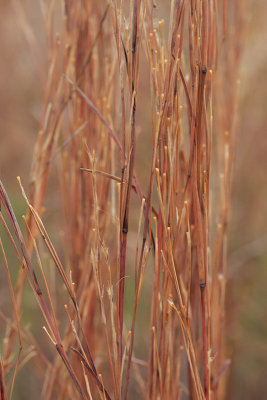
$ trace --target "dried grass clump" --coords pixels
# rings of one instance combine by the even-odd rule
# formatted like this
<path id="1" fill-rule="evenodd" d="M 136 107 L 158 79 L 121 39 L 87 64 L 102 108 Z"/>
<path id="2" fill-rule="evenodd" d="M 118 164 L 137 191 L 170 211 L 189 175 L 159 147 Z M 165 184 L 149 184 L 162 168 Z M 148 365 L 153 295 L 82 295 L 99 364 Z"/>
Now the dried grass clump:
<path id="1" fill-rule="evenodd" d="M 20 369 L 31 356 L 38 367 L 42 388 L 40 399 L 122 399 L 133 398 L 156 399 L 218 399 L 224 397 L 224 374 L 229 363 L 224 353 L 224 304 L 227 273 L 227 229 L 229 214 L 230 187 L 236 130 L 237 76 L 240 49 L 242 2 L 219 2 L 210 0 L 170 1 L 158 10 L 153 1 L 132 0 L 129 4 L 114 0 L 110 2 L 69 1 L 62 2 L 61 8 L 53 2 L 41 1 L 48 43 L 49 65 L 40 130 L 34 153 L 28 195 L 21 187 L 29 212 L 24 219 L 27 230 L 22 234 L 4 188 L 1 183 L 1 220 L 21 266 L 18 283 L 14 291 L 4 248 L 1 243 L 14 311 L 13 323 L 9 321 L 2 354 L 0 381 L 2 398 L 10 397 Z M 57 228 L 63 231 L 63 252 L 59 258 L 56 250 L 42 221 L 44 200 L 50 178 L 54 179 L 57 166 L 58 189 L 64 224 Z M 51 359 L 23 326 L 23 294 L 27 279 L 45 320 L 45 330 L 55 350 Z M 140 318 L 143 307 L 150 307 L 150 324 Z M 128 277 L 135 283 L 131 299 L 125 287 Z M 142 352 L 135 345 L 135 337 L 145 338 Z M 146 171 L 139 170 L 142 157 L 146 159 Z M 64 283 L 66 302 L 58 293 Z M 51 263 L 58 276 L 50 273 L 47 264 Z M 149 150 L 141 147 L 151 138 Z M 137 83 L 142 79 L 146 88 Z M 125 300 L 132 305 L 126 309 Z M 157 19 L 161 12 L 165 19 Z"/>

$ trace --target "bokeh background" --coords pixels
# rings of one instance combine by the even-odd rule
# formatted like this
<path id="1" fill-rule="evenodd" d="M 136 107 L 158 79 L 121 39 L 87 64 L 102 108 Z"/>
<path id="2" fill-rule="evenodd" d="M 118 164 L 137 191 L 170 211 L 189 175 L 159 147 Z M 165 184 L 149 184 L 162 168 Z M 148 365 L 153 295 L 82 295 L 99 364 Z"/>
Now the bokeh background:
<path id="1" fill-rule="evenodd" d="M 227 340 L 227 356 L 232 360 L 228 378 L 227 399 L 266 399 L 267 387 L 266 371 L 267 367 L 267 303 L 266 299 L 267 267 L 267 114 L 267 53 L 266 49 L 267 33 L 267 4 L 265 0 L 251 0 L 246 3 L 244 19 L 243 51 L 240 69 L 239 120 L 238 129 L 237 150 L 233 178 L 231 222 L 229 232 L 229 277 L 226 300 Z M 15 176 L 20 175 L 26 188 L 28 184 L 32 155 L 38 131 L 42 107 L 47 59 L 44 29 L 39 3 L 35 0 L 27 0 L 23 2 L 23 14 L 18 8 L 21 2 L 0 0 L 0 143 L 0 176 L 8 192 L 16 213 L 19 218 L 26 209 Z M 0 309 L 8 308 L 8 296 L 5 284 L 0 280 Z M 56 205 L 54 201 L 53 186 L 48 189 L 46 204 L 48 210 L 55 211 Z M 29 313 L 36 318 L 33 305 L 29 305 Z M 36 398 L 36 393 L 33 386 L 32 397 L 26 398 Z M 23 398 L 23 386 L 21 383 L 21 394 L 18 398 Z M 47 213 L 46 222 L 52 224 Z M 25 319 L 31 319 L 26 311 Z"/>

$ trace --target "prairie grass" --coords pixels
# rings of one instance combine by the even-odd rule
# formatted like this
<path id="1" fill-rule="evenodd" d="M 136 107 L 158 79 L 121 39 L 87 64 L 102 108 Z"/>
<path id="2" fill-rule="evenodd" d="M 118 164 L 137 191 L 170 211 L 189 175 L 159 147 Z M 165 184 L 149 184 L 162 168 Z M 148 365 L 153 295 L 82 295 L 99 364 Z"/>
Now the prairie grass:
<path id="1" fill-rule="evenodd" d="M 40 399 L 142 399 L 222 399 L 225 395 L 225 377 L 230 361 L 226 358 L 224 340 L 225 303 L 227 274 L 227 231 L 230 207 L 231 175 L 235 149 L 235 135 L 237 123 L 238 73 L 242 33 L 243 2 L 219 2 L 210 0 L 168 1 L 165 5 L 142 0 L 85 2 L 69 0 L 61 3 L 41 1 L 47 39 L 48 69 L 40 128 L 33 155 L 29 189 L 24 191 L 22 182 L 18 181 L 29 212 L 23 217 L 26 231 L 22 233 L 4 187 L 1 182 L 1 222 L 19 262 L 19 275 L 16 285 L 12 281 L 4 246 L 0 243 L 13 309 L 11 317 L 1 315 L 6 325 L 0 368 L 1 399 L 11 398 L 19 372 L 28 361 L 41 384 Z M 44 320 L 44 337 L 35 338 L 23 324 L 23 295 L 28 281 Z M 52 180 L 59 202 L 60 225 L 56 229 L 56 238 L 44 227 L 45 212 L 44 203 L 48 186 Z M 31 32 L 21 6 L 19 11 L 26 32 Z M 47 345 L 41 345 L 47 335 Z"/>

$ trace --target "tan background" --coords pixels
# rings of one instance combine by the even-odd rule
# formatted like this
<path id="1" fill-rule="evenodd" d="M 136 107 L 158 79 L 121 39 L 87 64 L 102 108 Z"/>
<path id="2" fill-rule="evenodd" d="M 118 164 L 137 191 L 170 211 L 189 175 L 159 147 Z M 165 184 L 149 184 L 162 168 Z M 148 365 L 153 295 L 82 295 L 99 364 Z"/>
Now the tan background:
<path id="1" fill-rule="evenodd" d="M 266 183 L 267 167 L 267 53 L 266 49 L 267 35 L 267 4 L 265 0 L 255 1 L 251 0 L 247 3 L 244 30 L 244 48 L 240 73 L 240 115 L 237 154 L 233 182 L 232 205 L 232 215 L 229 236 L 229 280 L 227 296 L 227 352 L 232 361 L 229 378 L 227 399 L 264 399 L 267 392 L 266 367 L 267 363 L 267 309 L 266 305 L 267 259 L 267 187 Z M 0 176 L 8 190 L 16 212 L 19 217 L 25 208 L 15 177 L 19 174 L 27 188 L 29 172 L 34 144 L 37 136 L 42 106 L 43 91 L 42 86 L 45 81 L 44 73 L 46 62 L 45 40 L 40 9 L 36 0 L 26 0 L 23 5 L 31 30 L 23 30 L 15 2 L 0 1 L 0 144 Z M 27 396 L 22 374 L 18 379 L 19 398 L 34 399 L 37 394 L 37 387 L 28 375 Z M 0 282 L 0 307 L 6 308 L 5 288 Z M 4 328 L 1 324 L 1 341 Z M 54 194 L 48 192 L 47 198 Z"/>

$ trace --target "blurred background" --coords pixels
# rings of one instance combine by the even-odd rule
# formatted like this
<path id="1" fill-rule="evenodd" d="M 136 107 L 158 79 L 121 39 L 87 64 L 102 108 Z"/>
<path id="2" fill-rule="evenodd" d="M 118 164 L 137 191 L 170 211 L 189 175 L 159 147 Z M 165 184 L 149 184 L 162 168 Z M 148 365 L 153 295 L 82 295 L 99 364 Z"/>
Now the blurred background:
<path id="1" fill-rule="evenodd" d="M 231 221 L 229 232 L 229 277 L 226 302 L 227 357 L 232 360 L 228 383 L 227 399 L 263 399 L 267 390 L 266 370 L 267 366 L 267 308 L 266 304 L 267 260 L 267 134 L 266 130 L 267 122 L 267 53 L 266 49 L 267 31 L 267 4 L 265 0 L 247 1 L 244 25 L 243 50 L 240 72 L 239 124 L 237 149 L 233 178 Z M 42 107 L 47 59 L 44 29 L 38 0 L 27 0 L 22 4 L 27 24 L 22 18 L 23 13 L 17 11 L 19 2 L 10 2 L 0 1 L 0 52 L 1 56 L 0 69 L 0 176 L 8 192 L 16 213 L 19 218 L 26 209 L 15 177 L 20 174 L 26 189 L 29 181 L 29 174 L 34 146 L 37 136 Z M 0 281 L 0 309 L 7 307 L 5 296 L 6 288 Z M 50 188 L 46 197 L 53 194 Z"/>

